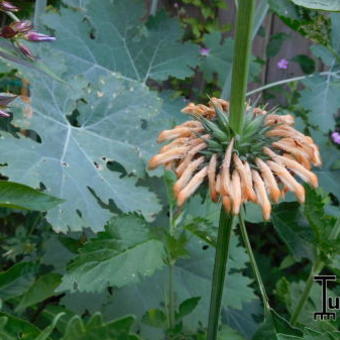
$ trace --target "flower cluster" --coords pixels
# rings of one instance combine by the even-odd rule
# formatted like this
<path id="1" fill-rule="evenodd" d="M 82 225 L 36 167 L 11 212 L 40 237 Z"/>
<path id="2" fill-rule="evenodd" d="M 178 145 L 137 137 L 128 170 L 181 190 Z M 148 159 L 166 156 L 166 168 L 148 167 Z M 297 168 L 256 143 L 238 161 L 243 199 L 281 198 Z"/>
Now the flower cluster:
<path id="1" fill-rule="evenodd" d="M 16 96 L 1 96 L 0 94 L 0 117 L 4 117 L 6 118 L 10 117 L 10 114 L 7 112 L 5 110 L 10 103 L 15 99 L 16 99 Z"/>
<path id="2" fill-rule="evenodd" d="M 55 37 L 50 36 L 34 31 L 32 23 L 28 20 L 22 20 L 22 22 L 18 19 L 9 25 L 2 28 L 0 32 L 0 37 L 11 40 L 18 49 L 27 57 L 31 59 L 35 59 L 32 53 L 28 47 L 24 45 L 21 41 L 24 40 L 35 42 L 39 42 L 54 41 Z M 17 7 L 6 1 L 0 1 L 0 10 L 7 12 L 12 12 L 19 11 Z"/>
<path id="3" fill-rule="evenodd" d="M 181 111 L 190 115 L 194 118 L 169 130 L 162 131 L 158 138 L 158 142 L 168 142 L 149 162 L 149 168 L 153 169 L 161 165 L 174 171 L 178 178 L 173 188 L 179 207 L 187 200 L 205 180 L 208 184 L 211 198 L 214 202 L 221 201 L 228 212 L 238 215 L 242 204 L 249 201 L 259 204 L 262 208 L 264 219 L 269 220 L 271 212 L 271 201 L 276 203 L 289 191 L 294 192 L 300 202 L 305 202 L 305 189 L 296 179 L 294 175 L 316 187 L 318 183 L 317 177 L 311 170 L 312 165 L 319 166 L 321 162 L 318 148 L 310 137 L 303 134 L 293 128 L 294 122 L 294 117 L 290 115 L 280 115 L 247 105 L 243 127 L 240 135 L 235 134 L 229 124 L 229 103 L 221 99 L 212 98 L 207 106 L 190 103 Z"/>
<path id="4" fill-rule="evenodd" d="M 19 11 L 19 8 L 11 3 L 7 1 L 2 0 L 1 2 L 0 0 L 0 10 L 6 12 L 15 12 Z"/>

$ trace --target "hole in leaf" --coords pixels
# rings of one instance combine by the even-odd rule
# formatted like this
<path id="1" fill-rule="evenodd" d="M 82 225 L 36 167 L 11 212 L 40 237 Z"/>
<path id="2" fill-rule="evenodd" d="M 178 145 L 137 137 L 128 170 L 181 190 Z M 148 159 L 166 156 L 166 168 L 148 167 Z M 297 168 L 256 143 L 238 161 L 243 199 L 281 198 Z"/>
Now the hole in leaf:
<path id="1" fill-rule="evenodd" d="M 143 130 L 147 129 L 148 125 L 148 124 L 147 120 L 143 119 L 141 119 L 141 127 Z"/>
<path id="2" fill-rule="evenodd" d="M 123 177 L 127 175 L 127 173 L 121 164 L 117 162 L 113 161 L 109 161 L 107 164 L 107 168 L 112 171 L 118 172 L 122 175 L 120 176 Z"/>

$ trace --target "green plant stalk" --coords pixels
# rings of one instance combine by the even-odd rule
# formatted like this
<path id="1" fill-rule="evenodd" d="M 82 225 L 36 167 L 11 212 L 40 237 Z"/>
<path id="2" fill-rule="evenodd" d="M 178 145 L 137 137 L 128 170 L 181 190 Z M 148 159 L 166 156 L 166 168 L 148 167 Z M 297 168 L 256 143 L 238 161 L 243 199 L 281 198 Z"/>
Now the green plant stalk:
<path id="1" fill-rule="evenodd" d="M 158 0 L 152 0 L 150 12 L 150 15 L 155 16 L 156 12 L 157 12 L 158 4 Z"/>
<path id="2" fill-rule="evenodd" d="M 249 96 L 259 92 L 261 92 L 267 89 L 281 85 L 288 83 L 294 82 L 310 78 L 317 76 L 326 76 L 339 74 L 339 72 L 333 72 L 326 71 L 322 72 L 319 72 L 308 75 L 295 77 L 290 78 L 270 83 L 261 87 L 255 89 L 251 91 L 247 92 L 246 96 Z"/>
<path id="3" fill-rule="evenodd" d="M 312 287 L 314 279 L 314 276 L 318 275 L 324 267 L 324 263 L 321 261 L 317 260 L 314 265 L 313 265 L 307 280 L 306 285 L 299 301 L 291 317 L 290 322 L 293 327 L 297 323 L 301 312 L 306 303 L 308 298 L 310 294 L 310 291 Z"/>
<path id="4" fill-rule="evenodd" d="M 171 262 L 168 267 L 169 272 L 168 293 L 168 323 L 169 329 L 173 329 L 175 326 L 175 305 L 173 287 L 173 265 Z"/>
<path id="5" fill-rule="evenodd" d="M 207 339 L 210 340 L 215 340 L 217 335 L 218 326 L 222 297 L 226 271 L 226 267 L 229 253 L 231 236 L 232 232 L 234 217 L 226 213 L 222 204 L 218 232 L 214 265 L 213 274 L 211 293 L 210 307 L 208 324 Z"/>
<path id="6" fill-rule="evenodd" d="M 34 18 L 33 20 L 34 26 L 38 26 L 40 18 L 44 11 L 47 5 L 47 0 L 36 0 L 34 12 Z"/>
<path id="7" fill-rule="evenodd" d="M 19 22 L 20 20 L 14 13 L 7 11 L 5 12 L 6 14 L 7 15 L 16 22 Z"/>
<path id="8" fill-rule="evenodd" d="M 244 208 L 242 207 L 239 217 L 239 224 L 242 237 L 245 246 L 249 257 L 251 266 L 253 271 L 261 294 L 264 307 L 264 312 L 265 316 L 269 315 L 270 311 L 270 309 L 269 300 L 267 295 L 265 289 L 261 276 L 260 272 L 257 265 L 253 251 L 251 245 L 246 228 L 244 220 L 245 213 L 244 212 Z"/>
<path id="9" fill-rule="evenodd" d="M 256 8 L 255 15 L 255 19 L 253 24 L 252 35 L 252 39 L 254 39 L 261 25 L 267 14 L 269 9 L 269 5 L 267 4 L 267 0 L 260 0 L 257 7 Z M 226 99 L 226 100 L 230 98 L 231 78 L 231 71 L 227 72 L 222 91 L 221 98 Z"/>
<path id="10" fill-rule="evenodd" d="M 292 314 L 290 321 L 290 323 L 294 326 L 298 322 L 300 314 L 304 307 L 310 294 L 310 290 L 311 290 L 314 279 L 314 276 L 319 275 L 323 268 L 324 268 L 325 264 L 322 260 L 318 259 L 317 259 L 315 263 L 313 265 L 311 269 L 311 271 L 306 282 L 306 285 L 299 301 L 295 309 Z M 329 239 L 337 239 L 337 238 L 340 233 L 340 218 L 338 218 L 336 223 L 332 231 L 329 236 Z"/>
<path id="11" fill-rule="evenodd" d="M 243 126 L 245 103 L 247 86 L 249 71 L 249 64 L 251 52 L 252 33 L 253 25 L 253 19 L 255 11 L 255 0 L 239 0 L 239 4 L 236 25 L 236 34 L 232 73 L 232 81 L 230 105 L 230 124 L 235 133 L 236 134 L 240 134 Z"/>

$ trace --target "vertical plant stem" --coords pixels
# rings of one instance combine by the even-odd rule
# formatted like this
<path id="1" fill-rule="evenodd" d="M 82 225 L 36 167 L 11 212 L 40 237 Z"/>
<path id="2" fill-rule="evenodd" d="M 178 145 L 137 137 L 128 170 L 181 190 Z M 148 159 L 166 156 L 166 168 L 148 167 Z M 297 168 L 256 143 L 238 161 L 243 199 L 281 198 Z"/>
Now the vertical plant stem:
<path id="1" fill-rule="evenodd" d="M 169 264 L 168 268 L 169 270 L 169 274 L 168 293 L 168 312 L 169 328 L 172 329 L 174 328 L 175 324 L 175 305 L 173 287 L 173 264 Z"/>
<path id="2" fill-rule="evenodd" d="M 218 233 L 213 274 L 211 294 L 210 307 L 208 325 L 208 333 L 207 340 L 215 340 L 217 335 L 218 325 L 224 284 L 226 271 L 226 267 L 229 253 L 230 243 L 234 218 L 226 213 L 222 205 L 220 216 Z"/>
<path id="3" fill-rule="evenodd" d="M 158 1 L 160 0 L 152 0 L 150 12 L 150 15 L 154 16 L 156 14 L 158 6 Z"/>
<path id="4" fill-rule="evenodd" d="M 236 134 L 240 133 L 243 125 L 246 93 L 249 70 L 249 63 L 251 51 L 253 20 L 255 9 L 255 0 L 239 0 L 239 4 L 236 25 L 236 30 L 235 47 L 233 61 L 231 94 L 230 107 L 230 124 Z"/>
<path id="5" fill-rule="evenodd" d="M 314 278 L 314 276 L 318 275 L 324 267 L 324 263 L 321 261 L 317 260 L 313 266 L 312 267 L 308 278 L 306 282 L 306 285 L 299 301 L 295 309 L 292 314 L 290 321 L 291 325 L 295 326 L 298 321 L 300 314 L 304 307 L 310 294 Z"/>
<path id="6" fill-rule="evenodd" d="M 21 20 L 13 13 L 8 11 L 4 12 L 12 19 L 16 22 L 18 22 Z"/>
<path id="7" fill-rule="evenodd" d="M 251 245 L 246 228 L 244 220 L 244 210 L 243 207 L 239 216 L 239 222 L 242 238 L 248 254 L 250 261 L 251 266 L 253 271 L 261 294 L 264 307 L 264 313 L 266 317 L 270 312 L 270 309 L 269 300 L 267 295 L 265 289 L 261 276 L 261 275 L 256 262 Z"/>
<path id="8" fill-rule="evenodd" d="M 256 35 L 264 20 L 265 19 L 269 9 L 269 5 L 267 4 L 267 0 L 260 0 L 256 8 L 255 15 L 252 32 L 252 39 L 254 39 Z M 228 70 L 225 79 L 222 91 L 221 98 L 228 100 L 230 98 L 231 78 L 231 71 Z"/>
<path id="9" fill-rule="evenodd" d="M 45 9 L 47 5 L 47 0 L 36 0 L 34 12 L 34 17 L 33 21 L 34 25 L 35 26 L 39 25 L 39 21 L 41 16 Z"/>

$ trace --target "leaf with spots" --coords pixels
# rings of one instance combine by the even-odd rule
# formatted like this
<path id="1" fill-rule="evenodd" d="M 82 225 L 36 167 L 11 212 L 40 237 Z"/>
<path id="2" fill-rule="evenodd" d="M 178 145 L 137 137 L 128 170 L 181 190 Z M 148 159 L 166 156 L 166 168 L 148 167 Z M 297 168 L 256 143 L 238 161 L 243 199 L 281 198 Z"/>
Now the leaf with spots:
<path id="1" fill-rule="evenodd" d="M 141 1 L 109 0 L 101 1 L 100 6 L 94 1 L 69 1 L 63 1 L 72 6 L 83 8 L 76 11 L 70 8 L 62 8 L 59 14 L 52 13 L 45 15 L 42 19 L 46 26 L 54 30 L 57 40 L 52 46 L 65 54 L 70 74 L 82 74 L 91 80 L 97 79 L 98 75 L 106 75 L 112 72 L 119 72 L 125 77 L 143 82 L 150 78 L 161 81 L 166 80 L 170 75 L 182 79 L 193 74 L 192 68 L 197 65 L 199 53 L 197 45 L 180 42 L 183 32 L 180 27 L 177 19 L 167 17 L 162 13 L 145 23 L 141 20 L 145 19 L 146 9 Z"/>
<path id="2" fill-rule="evenodd" d="M 2 162 L 7 164 L 2 170 L 2 174 L 17 182 L 36 187 L 43 185 L 49 193 L 66 201 L 47 213 L 47 218 L 56 231 L 80 230 L 84 227 L 89 227 L 96 231 L 101 229 L 112 215 L 109 207 L 117 208 L 123 212 L 138 212 L 150 220 L 160 207 L 155 196 L 145 188 L 137 185 L 137 180 L 144 176 L 145 164 L 141 157 L 145 151 L 139 145 L 137 136 L 142 120 L 149 121 L 159 112 L 161 101 L 143 85 L 135 81 L 124 79 L 114 74 L 90 86 L 81 78 L 70 78 L 66 83 L 61 83 L 39 73 L 24 70 L 25 76 L 31 82 L 31 103 L 23 103 L 14 115 L 14 124 L 20 128 L 32 130 L 39 136 L 41 142 L 21 136 L 15 139 L 11 134 L 3 133 L 3 139 L 0 145 Z M 120 165 L 120 172 L 108 170 L 109 162 Z M 77 126 L 70 123 L 72 115 L 77 117 Z"/>

